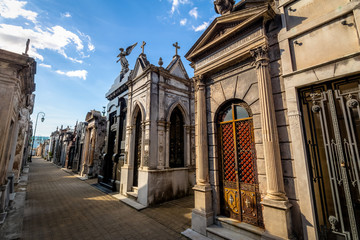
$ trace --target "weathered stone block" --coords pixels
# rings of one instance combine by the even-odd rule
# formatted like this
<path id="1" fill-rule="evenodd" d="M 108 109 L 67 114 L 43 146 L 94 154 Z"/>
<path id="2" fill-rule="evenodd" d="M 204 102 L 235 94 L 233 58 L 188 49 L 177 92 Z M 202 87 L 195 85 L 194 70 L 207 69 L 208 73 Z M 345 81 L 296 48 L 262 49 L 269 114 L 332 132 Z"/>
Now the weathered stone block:
<path id="1" fill-rule="evenodd" d="M 259 187 L 259 191 L 261 195 L 265 195 L 267 190 L 267 186 L 266 175 L 258 174 Z"/>
<path id="2" fill-rule="evenodd" d="M 290 139 L 290 131 L 289 127 L 285 126 L 283 127 L 278 127 L 279 141 L 282 142 L 288 142 L 292 141 Z"/>
<path id="3" fill-rule="evenodd" d="M 283 79 L 281 78 L 283 77 L 275 77 L 271 79 L 272 85 L 272 90 L 274 94 L 277 93 L 283 92 L 285 88 Z"/>
<path id="4" fill-rule="evenodd" d="M 235 98 L 242 99 L 243 99 L 248 90 L 251 86 L 253 83 L 257 83 L 257 78 L 256 71 L 253 69 L 250 70 L 245 72 L 238 75 L 238 81 L 236 87 Z"/>
<path id="5" fill-rule="evenodd" d="M 208 96 L 206 97 L 211 97 L 213 100 L 219 104 L 223 103 L 226 99 L 224 95 L 222 87 L 220 83 L 221 82 L 217 82 L 207 87 L 206 91 Z"/>
<path id="6" fill-rule="evenodd" d="M 293 159 L 292 144 L 290 143 L 280 143 L 280 148 L 281 158 L 284 159 Z"/>
<path id="7" fill-rule="evenodd" d="M 273 96 L 274 100 L 274 104 L 275 110 L 283 110 L 287 108 L 286 105 L 286 100 L 285 95 L 284 93 L 280 93 L 278 94 L 274 94 Z"/>
<path id="8" fill-rule="evenodd" d="M 289 125 L 287 115 L 287 110 L 282 110 L 284 111 L 279 111 L 275 112 L 276 116 L 276 120 L 277 126 L 280 126 Z"/>
<path id="9" fill-rule="evenodd" d="M 284 177 L 294 177 L 294 173 L 293 164 L 292 160 L 282 160 L 282 164 L 283 172 Z"/>
<path id="10" fill-rule="evenodd" d="M 265 162 L 263 159 L 257 159 L 257 170 L 258 174 L 263 175 L 267 174 L 266 173 Z"/>
<path id="11" fill-rule="evenodd" d="M 243 99 L 248 105 L 249 103 L 249 105 L 253 103 L 259 98 L 259 94 L 258 85 L 259 84 L 256 83 L 252 84 L 246 94 Z"/>
<path id="12" fill-rule="evenodd" d="M 256 157 L 259 159 L 263 159 L 264 157 L 264 149 L 263 144 L 255 144 L 256 153 Z"/>
<path id="13" fill-rule="evenodd" d="M 276 60 L 278 61 L 274 61 L 269 64 L 269 69 L 271 78 L 272 77 L 276 77 L 282 75 L 281 62 L 281 60 Z"/>
<path id="14" fill-rule="evenodd" d="M 233 76 L 223 81 L 221 81 L 221 83 L 224 93 L 226 100 L 234 98 L 235 94 L 237 78 L 237 76 Z"/>
<path id="15" fill-rule="evenodd" d="M 260 104 L 259 100 L 255 101 L 254 103 L 250 104 L 250 107 L 253 114 L 259 114 L 260 112 Z"/>
<path id="16" fill-rule="evenodd" d="M 289 199 L 296 199 L 296 195 L 295 186 L 294 178 L 285 177 L 284 175 L 284 185 L 286 194 Z"/>
<path id="17" fill-rule="evenodd" d="M 256 130 L 257 129 L 261 128 L 261 115 L 259 114 L 255 114 L 257 115 L 253 115 L 253 126 Z"/>
<path id="18" fill-rule="evenodd" d="M 262 141 L 262 133 L 261 129 L 254 129 L 254 135 L 255 143 L 258 144 L 260 143 L 261 145 Z"/>

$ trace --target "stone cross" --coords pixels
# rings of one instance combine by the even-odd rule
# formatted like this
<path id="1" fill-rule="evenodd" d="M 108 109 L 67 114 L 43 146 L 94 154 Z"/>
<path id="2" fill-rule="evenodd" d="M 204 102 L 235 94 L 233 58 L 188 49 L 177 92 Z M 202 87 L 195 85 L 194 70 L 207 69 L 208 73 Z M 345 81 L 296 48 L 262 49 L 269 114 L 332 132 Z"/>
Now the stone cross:
<path id="1" fill-rule="evenodd" d="M 144 40 L 141 46 L 142 50 L 142 54 L 144 54 L 144 50 L 146 43 Z"/>
<path id="2" fill-rule="evenodd" d="M 178 42 L 176 42 L 176 43 L 172 45 L 175 47 L 176 51 L 176 55 L 178 55 L 178 49 L 180 49 L 180 45 L 179 47 Z"/>

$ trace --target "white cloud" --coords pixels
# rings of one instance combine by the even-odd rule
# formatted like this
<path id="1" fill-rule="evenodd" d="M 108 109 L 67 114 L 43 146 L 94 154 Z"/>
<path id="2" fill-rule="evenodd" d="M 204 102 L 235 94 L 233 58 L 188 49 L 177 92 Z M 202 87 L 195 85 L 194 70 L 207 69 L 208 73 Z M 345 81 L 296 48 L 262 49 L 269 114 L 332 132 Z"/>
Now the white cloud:
<path id="1" fill-rule="evenodd" d="M 0 15 L 4 18 L 15 19 L 21 16 L 22 17 L 34 23 L 36 23 L 37 13 L 29 10 L 25 10 L 23 7 L 28 3 L 26 1 L 10 0 L 1 0 L 0 3 Z"/>
<path id="2" fill-rule="evenodd" d="M 197 9 L 199 8 L 196 7 L 194 8 L 189 11 L 189 15 L 195 18 L 196 20 L 198 17 L 198 13 Z"/>
<path id="3" fill-rule="evenodd" d="M 94 51 L 95 50 L 95 46 L 90 42 L 88 44 L 88 50 L 90 51 Z"/>
<path id="4" fill-rule="evenodd" d="M 52 68 L 52 66 L 51 65 L 43 64 L 45 63 L 40 63 L 39 66 L 46 68 Z"/>
<path id="5" fill-rule="evenodd" d="M 194 27 L 192 27 L 195 32 L 202 31 L 206 29 L 209 25 L 209 22 L 202 22 L 204 23 L 196 27 L 192 26 Z"/>
<path id="6" fill-rule="evenodd" d="M 180 21 L 180 25 L 182 26 L 186 25 L 187 21 L 187 19 L 185 18 L 181 20 Z"/>
<path id="7" fill-rule="evenodd" d="M 29 55 L 39 59 L 43 61 L 44 59 L 42 55 L 37 51 L 40 50 L 49 49 L 57 52 L 62 55 L 66 58 L 74 62 L 82 63 L 82 61 L 68 56 L 65 52 L 66 47 L 70 45 L 75 45 L 77 51 L 80 52 L 84 49 L 83 41 L 75 34 L 67 30 L 60 26 L 55 26 L 51 28 L 47 28 L 44 30 L 39 27 L 35 27 L 34 29 L 27 29 L 20 26 L 17 26 L 5 24 L 0 24 L 0 47 L 8 49 L 8 50 L 21 53 L 25 48 L 26 38 L 31 40 L 30 44 Z"/>
<path id="8" fill-rule="evenodd" d="M 175 11 L 177 11 L 180 4 L 189 4 L 192 2 L 189 0 L 171 0 L 172 2 L 171 14 L 174 14 Z"/>
<path id="9" fill-rule="evenodd" d="M 70 13 L 68 12 L 64 13 L 62 13 L 61 16 L 63 17 L 68 18 L 72 17 Z"/>
<path id="10" fill-rule="evenodd" d="M 88 57 L 86 54 L 95 50 L 95 46 L 91 42 L 91 37 L 80 32 L 76 33 L 69 31 L 63 27 L 58 25 L 50 27 L 43 27 L 41 23 L 36 20 L 38 13 L 24 9 L 27 3 L 26 1 L 14 0 L 0 0 L 0 16 L 6 19 L 14 19 L 22 16 L 36 24 L 33 28 L 28 22 L 24 22 L 24 26 L 11 25 L 3 23 L 0 23 L 0 48 L 19 53 L 24 52 L 27 39 L 30 39 L 30 48 L 28 52 L 29 55 L 43 61 L 44 58 L 39 50 L 51 50 L 60 54 L 70 61 L 77 63 L 83 63 L 82 58 Z M 71 50 L 67 50 L 71 47 L 75 47 L 76 51 L 72 51 L 70 55 L 77 54 L 78 59 L 73 56 L 68 56 Z M 65 17 L 71 17 L 69 12 L 62 14 Z M 84 50 L 84 45 L 88 47 Z"/>
<path id="11" fill-rule="evenodd" d="M 87 76 L 87 73 L 89 73 L 85 70 L 80 70 L 64 72 L 60 70 L 57 70 L 56 73 L 70 77 L 74 77 L 83 78 L 81 79 L 86 80 Z"/>

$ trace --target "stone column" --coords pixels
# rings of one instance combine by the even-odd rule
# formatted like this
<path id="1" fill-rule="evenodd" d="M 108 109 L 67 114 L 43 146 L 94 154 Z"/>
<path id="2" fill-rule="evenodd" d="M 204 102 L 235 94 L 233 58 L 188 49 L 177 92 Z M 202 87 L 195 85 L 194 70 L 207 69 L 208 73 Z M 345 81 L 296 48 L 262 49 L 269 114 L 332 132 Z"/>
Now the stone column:
<path id="1" fill-rule="evenodd" d="M 206 227 L 213 224 L 212 197 L 209 181 L 208 147 L 208 143 L 206 111 L 206 101 L 205 86 L 202 76 L 196 76 L 194 79 L 196 87 L 195 88 L 195 93 L 197 102 L 196 107 L 196 151 L 196 184 L 194 187 L 195 206 L 192 212 L 192 229 L 206 236 Z"/>
<path id="2" fill-rule="evenodd" d="M 255 60 L 258 82 L 261 119 L 261 123 L 263 140 L 267 185 L 267 193 L 262 202 L 264 208 L 263 212 L 265 227 L 268 233 L 286 239 L 290 238 L 291 228 L 290 208 L 291 204 L 289 203 L 285 193 L 279 143 L 275 113 L 273 95 L 270 75 L 269 70 L 269 60 L 267 50 L 268 50 L 267 46 L 263 46 L 249 51 Z"/>

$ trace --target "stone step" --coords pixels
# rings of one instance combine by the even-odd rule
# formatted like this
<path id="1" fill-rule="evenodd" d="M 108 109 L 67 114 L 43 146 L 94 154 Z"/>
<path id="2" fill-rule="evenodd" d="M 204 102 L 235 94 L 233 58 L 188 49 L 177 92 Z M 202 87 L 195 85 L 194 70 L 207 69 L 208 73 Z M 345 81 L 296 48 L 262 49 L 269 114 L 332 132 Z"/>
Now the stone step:
<path id="1" fill-rule="evenodd" d="M 216 225 L 212 225 L 206 228 L 207 233 L 207 237 L 213 240 L 252 240 L 254 239 L 247 236 L 243 235 L 242 235 L 239 233 L 226 228 L 221 227 Z"/>
<path id="2" fill-rule="evenodd" d="M 137 201 L 138 196 L 137 192 L 127 192 L 127 197 L 133 200 Z"/>
<path id="3" fill-rule="evenodd" d="M 216 219 L 216 225 L 225 229 L 227 229 L 242 236 L 257 240 L 263 239 L 264 237 L 265 230 L 261 228 L 245 223 L 232 219 L 226 217 L 218 216 Z"/>
<path id="4" fill-rule="evenodd" d="M 133 186 L 131 189 L 133 193 L 134 191 L 137 195 L 138 193 L 138 187 Z"/>
<path id="5" fill-rule="evenodd" d="M 114 194 L 112 195 L 113 197 L 118 199 L 128 205 L 134 208 L 139 211 L 147 207 L 130 198 L 122 195 L 118 193 L 119 194 Z"/>

